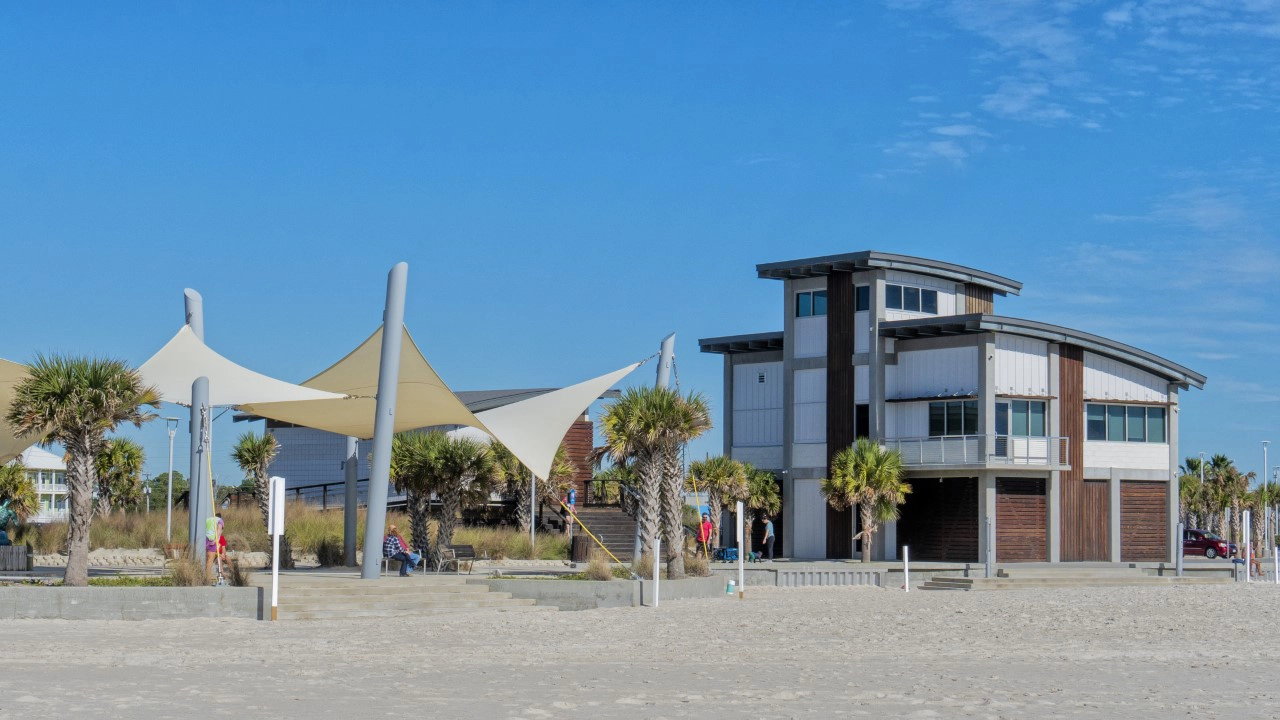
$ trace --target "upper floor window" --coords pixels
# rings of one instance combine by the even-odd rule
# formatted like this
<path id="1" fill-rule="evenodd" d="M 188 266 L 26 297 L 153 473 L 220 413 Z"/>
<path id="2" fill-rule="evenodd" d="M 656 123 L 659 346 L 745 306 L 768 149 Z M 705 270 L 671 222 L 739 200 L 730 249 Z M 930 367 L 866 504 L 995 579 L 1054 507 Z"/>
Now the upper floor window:
<path id="1" fill-rule="evenodd" d="M 870 311 L 870 301 L 871 287 L 868 285 L 860 285 L 855 287 L 855 312 Z"/>
<path id="2" fill-rule="evenodd" d="M 929 433 L 930 437 L 949 436 L 974 435 L 978 433 L 978 405 L 976 400 L 957 400 L 959 401 L 929 402 Z"/>
<path id="3" fill-rule="evenodd" d="M 926 313 L 936 315 L 938 311 L 938 294 L 936 290 L 893 284 L 885 284 L 885 303 L 887 309 Z"/>
<path id="4" fill-rule="evenodd" d="M 827 294 L 825 290 L 800 292 L 796 294 L 795 317 L 823 316 L 827 315 Z"/>
<path id="5" fill-rule="evenodd" d="M 996 435 L 1009 435 L 1023 437 L 1044 437 L 1046 433 L 1046 405 L 1045 401 L 1027 400 L 997 401 L 995 419 Z"/>
<path id="6" fill-rule="evenodd" d="M 1162 407 L 1102 404 L 1086 404 L 1086 439 L 1093 441 L 1166 443 L 1166 427 L 1167 409 Z"/>

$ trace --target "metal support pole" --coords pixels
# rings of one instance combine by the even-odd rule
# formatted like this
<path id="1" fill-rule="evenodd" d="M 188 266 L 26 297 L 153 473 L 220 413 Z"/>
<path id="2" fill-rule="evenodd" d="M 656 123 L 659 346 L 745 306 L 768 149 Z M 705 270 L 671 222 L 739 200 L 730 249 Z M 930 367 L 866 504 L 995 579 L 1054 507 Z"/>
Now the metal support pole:
<path id="1" fill-rule="evenodd" d="M 656 374 L 656 387 L 661 388 L 665 388 L 669 387 L 674 355 L 674 343 L 675 333 L 673 332 L 663 339 L 660 346 L 660 354 Z"/>
<path id="2" fill-rule="evenodd" d="M 1264 496 L 1267 495 L 1265 491 L 1268 485 L 1267 468 L 1268 470 L 1268 453 L 1269 441 L 1263 441 L 1263 456 L 1264 460 L 1262 470 L 1262 481 L 1264 488 Z M 1262 520 L 1263 520 L 1264 537 L 1267 537 L 1269 533 L 1269 519 L 1267 514 L 1264 509 Z M 1263 544 L 1262 551 L 1265 557 L 1265 548 L 1272 544 L 1269 542 Z"/>
<path id="3" fill-rule="evenodd" d="M 531 470 L 530 475 L 530 509 L 529 534 L 531 546 L 531 559 L 537 559 L 536 546 L 536 511 L 537 491 L 536 476 Z"/>
<path id="4" fill-rule="evenodd" d="M 657 560 L 661 552 L 661 536 L 660 534 L 655 538 L 654 545 L 654 553 L 655 557 L 652 570 L 653 591 L 652 600 L 652 607 L 657 608 L 659 605 L 659 575 L 661 563 Z"/>
<path id="5" fill-rule="evenodd" d="M 206 497 L 209 493 L 205 486 L 209 480 L 207 455 L 209 438 L 208 425 L 211 420 L 211 408 L 209 404 L 209 379 L 203 376 L 196 379 L 192 386 L 192 415 L 190 452 L 191 472 L 189 479 L 188 504 L 189 516 L 188 553 L 197 560 L 203 557 L 204 520 L 211 515 L 212 498 Z"/>
<path id="6" fill-rule="evenodd" d="M 910 588 L 909 569 L 909 546 L 904 545 L 903 549 L 904 577 L 904 586 L 903 588 L 905 592 L 909 592 Z"/>
<path id="7" fill-rule="evenodd" d="M 1244 510 L 1242 514 L 1242 534 L 1241 545 L 1243 545 L 1243 553 L 1245 576 L 1245 583 L 1251 582 L 1251 578 L 1252 548 L 1250 543 L 1252 519 L 1250 510 Z"/>
<path id="8" fill-rule="evenodd" d="M 166 417 L 167 432 L 169 440 L 169 452 L 167 482 L 166 525 L 166 543 L 172 543 L 173 473 L 174 442 L 179 418 Z"/>
<path id="9" fill-rule="evenodd" d="M 744 585 L 745 581 L 744 562 L 744 501 L 737 501 L 736 506 L 736 522 L 737 530 L 736 534 L 738 567 L 738 584 L 739 600 L 744 599 Z"/>
<path id="10" fill-rule="evenodd" d="M 344 504 L 343 508 L 344 518 L 344 558 L 346 566 L 351 567 L 357 566 L 357 523 L 358 501 L 357 485 L 358 481 L 358 439 L 354 437 L 347 437 L 344 464 L 345 479 L 344 488 Z"/>
<path id="11" fill-rule="evenodd" d="M 388 276 L 386 302 L 383 319 L 383 332 L 378 383 L 373 450 L 373 462 L 370 473 L 364 546 L 367 550 L 363 558 L 361 577 L 366 580 L 377 580 L 380 575 L 380 553 L 372 550 L 380 547 L 385 529 L 392 438 L 394 433 L 395 411 L 403 331 L 403 320 L 408 267 L 407 263 L 401 262 L 394 266 Z"/>
<path id="12" fill-rule="evenodd" d="M 1178 530 L 1177 536 L 1179 545 L 1176 549 L 1175 560 L 1176 576 L 1181 577 L 1184 575 L 1184 556 L 1182 544 L 1185 537 L 1185 525 L 1182 521 L 1177 524 Z"/>
<path id="13" fill-rule="evenodd" d="M 994 574 L 994 540 L 993 525 L 989 517 L 985 522 L 985 526 L 984 531 L 987 538 L 986 551 L 984 559 L 985 573 L 985 578 L 991 578 Z"/>

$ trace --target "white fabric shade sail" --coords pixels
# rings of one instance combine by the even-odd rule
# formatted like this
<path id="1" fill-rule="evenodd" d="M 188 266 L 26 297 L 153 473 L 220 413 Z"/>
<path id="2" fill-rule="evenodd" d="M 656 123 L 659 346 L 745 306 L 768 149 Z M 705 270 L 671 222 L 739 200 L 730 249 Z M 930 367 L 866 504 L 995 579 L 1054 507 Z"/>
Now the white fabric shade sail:
<path id="1" fill-rule="evenodd" d="M 26 365 L 0 359 L 0 465 L 16 458 L 26 449 L 37 442 L 39 438 L 18 439 L 12 427 L 4 419 L 14 398 L 14 387 L 28 375 Z"/>
<path id="2" fill-rule="evenodd" d="M 138 369 L 145 384 L 156 387 L 164 401 L 187 406 L 191 406 L 191 390 L 193 382 L 199 377 L 208 377 L 210 390 L 210 404 L 216 406 L 238 406 L 248 402 L 269 401 L 292 401 L 342 398 L 341 394 L 308 387 L 303 387 L 269 377 L 240 366 L 217 353 L 197 337 L 188 325 L 184 325 L 174 337 Z"/>

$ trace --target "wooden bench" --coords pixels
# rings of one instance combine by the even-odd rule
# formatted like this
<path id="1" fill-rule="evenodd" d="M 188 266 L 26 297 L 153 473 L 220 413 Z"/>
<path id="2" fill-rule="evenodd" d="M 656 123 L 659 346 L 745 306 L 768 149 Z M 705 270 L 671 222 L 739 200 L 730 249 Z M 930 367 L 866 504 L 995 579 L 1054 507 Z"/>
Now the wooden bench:
<path id="1" fill-rule="evenodd" d="M 468 574 L 471 574 L 476 559 L 488 559 L 487 554 L 483 557 L 478 557 L 472 545 L 447 545 L 442 554 L 443 558 L 436 570 L 438 572 L 449 564 L 454 566 L 456 572 L 461 573 L 461 562 L 468 562 Z"/>
<path id="2" fill-rule="evenodd" d="M 28 572 L 33 570 L 33 557 L 31 545 L 7 545 L 0 547 L 0 571 L 15 572 Z"/>

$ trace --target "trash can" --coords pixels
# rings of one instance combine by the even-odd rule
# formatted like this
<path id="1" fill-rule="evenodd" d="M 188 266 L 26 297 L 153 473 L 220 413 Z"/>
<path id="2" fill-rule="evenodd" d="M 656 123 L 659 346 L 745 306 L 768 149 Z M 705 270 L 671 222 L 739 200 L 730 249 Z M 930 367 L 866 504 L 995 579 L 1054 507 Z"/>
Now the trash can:
<path id="1" fill-rule="evenodd" d="M 571 558 L 573 562 L 589 562 L 593 544 L 590 537 L 583 535 L 573 536 L 571 543 Z"/>

